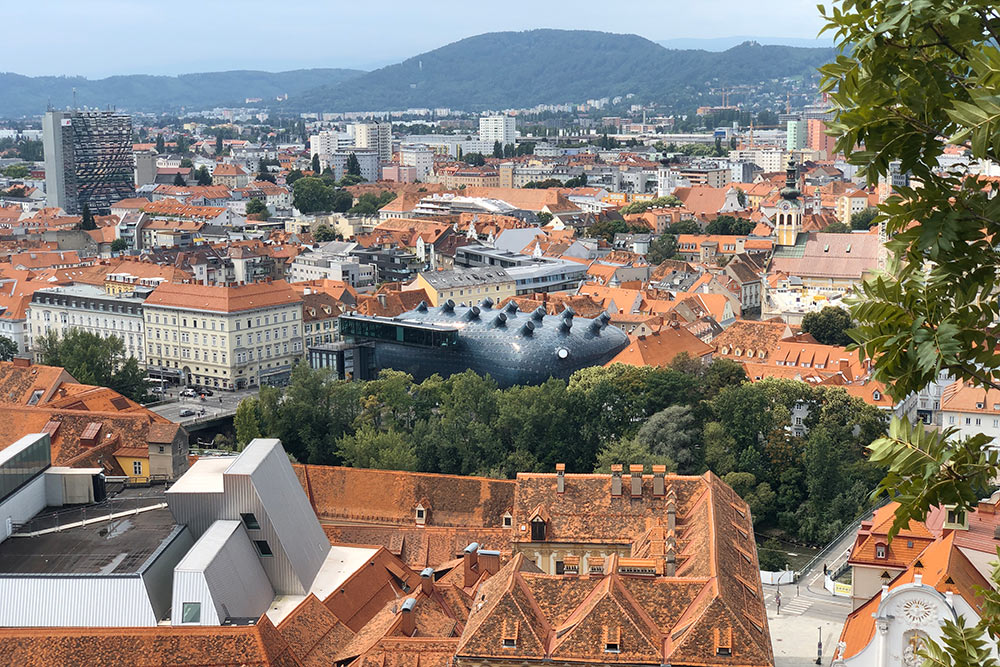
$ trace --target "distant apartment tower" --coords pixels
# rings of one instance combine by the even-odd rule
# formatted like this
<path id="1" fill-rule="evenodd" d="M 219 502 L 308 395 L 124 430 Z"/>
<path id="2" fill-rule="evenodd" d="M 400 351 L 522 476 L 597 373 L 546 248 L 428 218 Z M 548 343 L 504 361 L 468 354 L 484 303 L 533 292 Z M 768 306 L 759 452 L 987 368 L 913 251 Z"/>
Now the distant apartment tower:
<path id="1" fill-rule="evenodd" d="M 67 214 L 78 215 L 86 204 L 94 214 L 109 214 L 111 203 L 134 196 L 135 166 L 132 147 L 132 124 L 130 116 L 112 111 L 48 111 L 43 120 L 43 140 L 45 159 L 47 204 L 64 209 Z"/>
<path id="2" fill-rule="evenodd" d="M 317 134 L 310 136 L 310 156 L 315 155 L 328 155 L 337 151 L 349 149 L 354 146 L 354 139 L 350 134 L 331 131 L 322 131 Z"/>
<path id="3" fill-rule="evenodd" d="M 421 181 L 425 180 L 433 172 L 433 159 L 434 153 L 427 145 L 421 144 L 405 144 L 400 147 L 400 165 L 405 166 L 414 167 L 416 171 L 416 178 Z"/>
<path id="4" fill-rule="evenodd" d="M 357 148 L 376 151 L 379 161 L 385 162 L 392 159 L 392 127 L 390 121 L 371 121 L 354 125 L 355 144 Z"/>
<path id="5" fill-rule="evenodd" d="M 502 146 L 516 143 L 516 133 L 515 120 L 514 116 L 500 115 L 481 117 L 479 121 L 480 127 L 480 141 L 492 145 L 499 141 Z"/>
<path id="6" fill-rule="evenodd" d="M 808 142 L 808 122 L 805 120 L 796 119 L 787 121 L 786 144 L 786 151 L 793 151 L 805 148 Z"/>
<path id="7" fill-rule="evenodd" d="M 155 183 L 157 169 L 156 164 L 156 155 L 155 151 L 139 151 L 134 153 L 135 167 L 135 184 L 136 188 L 145 185 Z"/>
<path id="8" fill-rule="evenodd" d="M 339 180 L 347 173 L 347 164 L 351 154 L 355 155 L 358 161 L 360 169 L 360 175 L 366 182 L 374 182 L 380 179 L 380 162 L 377 151 L 371 150 L 350 149 L 338 151 L 320 156 L 321 169 L 325 171 L 328 166 L 334 173 L 335 178 Z"/>

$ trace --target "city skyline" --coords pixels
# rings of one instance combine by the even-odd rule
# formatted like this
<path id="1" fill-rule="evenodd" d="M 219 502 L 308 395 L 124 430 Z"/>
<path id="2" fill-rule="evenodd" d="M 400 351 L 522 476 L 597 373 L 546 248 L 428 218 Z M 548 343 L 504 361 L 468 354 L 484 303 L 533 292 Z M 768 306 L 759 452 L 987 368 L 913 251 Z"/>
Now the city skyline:
<path id="1" fill-rule="evenodd" d="M 608 14 L 596 3 L 530 3 L 520 0 L 509 3 L 502 15 L 452 0 L 436 3 L 432 13 L 425 7 L 391 0 L 377 16 L 363 6 L 334 6 L 309 0 L 295 4 L 293 16 L 262 31 L 259 19 L 268 7 L 258 0 L 241 4 L 239 13 L 232 11 L 230 2 L 204 2 L 194 20 L 187 14 L 164 12 L 160 5 L 103 0 L 82 4 L 56 0 L 45 0 L 39 5 L 16 5 L 5 10 L 8 32 L 3 70 L 28 76 L 62 75 L 92 78 L 134 74 L 166 75 L 238 69 L 274 71 L 321 67 L 375 69 L 467 37 L 488 32 L 542 28 L 593 30 L 638 34 L 653 41 L 718 40 L 744 34 L 770 40 L 812 40 L 823 22 L 811 0 L 767 0 L 751 4 L 727 0 L 693 3 L 640 1 L 635 11 L 625 15 Z M 199 32 L 206 29 L 212 33 L 212 49 L 184 51 L 184 31 Z M 39 51 L 32 29 L 41 9 L 46 14 L 47 31 L 61 37 Z M 294 53 L 279 45 L 291 39 L 296 43 Z M 164 46 L 150 49 L 150 37 L 158 37 Z M 310 21 L 294 22 L 294 15 L 310 16 Z M 92 47 L 114 43 L 114 48 Z"/>

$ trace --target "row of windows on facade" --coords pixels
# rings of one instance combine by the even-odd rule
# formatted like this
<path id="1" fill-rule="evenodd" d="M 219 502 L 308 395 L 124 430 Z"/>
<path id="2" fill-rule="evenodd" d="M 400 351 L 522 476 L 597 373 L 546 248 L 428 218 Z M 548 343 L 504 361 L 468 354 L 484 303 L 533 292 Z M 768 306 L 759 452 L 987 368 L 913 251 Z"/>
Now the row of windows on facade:
<path id="1" fill-rule="evenodd" d="M 972 425 L 973 421 L 976 426 L 982 425 L 982 418 L 978 417 L 974 418 L 968 417 L 964 417 L 964 425 Z M 949 424 L 956 424 L 956 416 L 949 414 L 948 421 Z M 994 418 L 992 421 L 992 426 L 996 428 L 1000 427 L 1000 419 Z"/>
<path id="2" fill-rule="evenodd" d="M 279 329 L 275 328 L 256 332 L 256 343 L 272 341 L 272 331 L 274 340 L 289 337 L 289 326 L 284 326 Z M 205 334 L 201 334 L 202 346 L 221 347 L 227 347 L 227 340 L 224 336 L 220 336 Z M 178 331 L 163 330 L 155 328 L 153 332 L 155 340 L 160 340 L 162 335 L 162 340 L 171 340 L 178 342 Z M 198 344 L 198 334 L 182 331 L 179 336 L 180 342 Z M 243 335 L 235 335 L 235 344 L 238 348 L 243 345 Z M 291 325 L 291 337 L 298 337 L 298 325 Z M 247 334 L 247 344 L 253 344 L 253 334 Z"/>
<path id="3" fill-rule="evenodd" d="M 98 302 L 84 300 L 80 301 L 67 299 L 63 297 L 38 294 L 35 298 L 34 303 L 67 307 L 74 309 L 92 310 L 104 312 L 120 313 L 126 315 L 142 315 L 142 310 L 140 305 Z"/>
<path id="4" fill-rule="evenodd" d="M 141 321 L 137 321 L 132 319 L 120 320 L 113 318 L 109 322 L 108 318 L 101 318 L 79 315 L 79 322 L 76 315 L 71 313 L 59 312 L 59 320 L 61 324 L 88 326 L 103 326 L 103 328 L 127 331 L 142 331 Z M 35 310 L 35 318 L 47 322 L 52 322 L 52 311 L 47 310 L 43 311 Z"/>
<path id="5" fill-rule="evenodd" d="M 183 347 L 172 347 L 155 344 L 155 355 L 162 357 L 165 350 L 168 355 L 173 350 L 172 356 L 192 360 L 209 362 L 209 352 Z M 293 341 L 290 346 L 288 342 L 281 343 L 280 350 L 278 344 L 264 346 L 256 348 L 256 359 L 262 359 L 289 354 L 289 349 L 293 353 L 301 352 L 303 348 L 301 341 Z M 255 359 L 254 350 L 250 349 L 245 352 L 236 353 L 236 363 L 241 364 Z M 227 352 L 211 351 L 211 362 L 227 364 Z M 149 343 L 149 354 L 154 354 L 154 343 Z"/>
<path id="6" fill-rule="evenodd" d="M 265 315 L 252 318 L 246 318 L 245 328 L 249 329 L 254 327 L 255 318 L 257 327 L 272 325 L 272 315 Z M 280 323 L 276 312 L 273 316 L 273 325 L 299 319 L 297 310 L 281 312 Z M 226 331 L 225 321 L 200 319 L 200 328 L 215 330 L 218 323 L 218 330 Z M 147 314 L 150 323 L 168 325 L 168 318 L 166 314 L 162 315 L 162 323 L 160 313 Z M 170 315 L 169 324 L 173 326 L 177 326 L 179 318 L 175 315 Z M 190 320 L 192 328 L 199 328 L 199 320 L 193 316 Z M 241 330 L 243 319 L 236 319 L 235 324 L 235 330 Z M 182 316 L 180 320 L 183 327 L 188 327 L 188 318 Z"/>

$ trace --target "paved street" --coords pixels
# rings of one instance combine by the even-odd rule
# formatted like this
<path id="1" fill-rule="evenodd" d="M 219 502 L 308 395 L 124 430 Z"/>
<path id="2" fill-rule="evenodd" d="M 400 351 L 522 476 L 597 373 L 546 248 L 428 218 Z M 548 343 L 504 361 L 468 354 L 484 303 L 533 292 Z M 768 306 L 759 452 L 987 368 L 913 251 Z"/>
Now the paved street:
<path id="1" fill-rule="evenodd" d="M 850 598 L 836 598 L 822 589 L 822 580 L 820 580 L 820 593 L 813 592 L 801 585 L 796 595 L 796 585 L 782 585 L 780 615 L 775 604 L 776 586 L 765 585 L 765 601 L 776 667 L 798 667 L 816 663 L 818 640 L 822 637 L 823 665 L 830 665 L 846 617 L 852 608 Z"/>
<path id="2" fill-rule="evenodd" d="M 202 417 L 198 413 L 200 409 L 205 408 L 205 418 L 222 414 L 233 414 L 241 399 L 258 394 L 256 389 L 233 392 L 223 391 L 216 391 L 214 396 L 207 397 L 203 402 L 199 397 L 192 398 L 182 397 L 176 402 L 168 403 L 150 408 L 156 413 L 177 423 L 184 424 Z M 167 398 L 178 398 L 180 387 L 168 391 Z M 180 412 L 186 409 L 194 410 L 196 414 L 192 416 L 181 417 Z"/>

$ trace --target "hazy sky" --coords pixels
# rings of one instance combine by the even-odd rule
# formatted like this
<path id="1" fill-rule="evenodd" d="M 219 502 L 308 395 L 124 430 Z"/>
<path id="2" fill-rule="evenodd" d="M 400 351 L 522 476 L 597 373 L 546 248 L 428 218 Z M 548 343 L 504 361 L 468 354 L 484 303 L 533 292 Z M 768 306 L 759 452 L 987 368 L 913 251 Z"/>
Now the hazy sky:
<path id="1" fill-rule="evenodd" d="M 331 0 L 262 0 L 171 2 L 167 0 L 40 0 L 2 3 L 3 44 L 0 50 L 0 70 L 29 75 L 81 75 L 92 77 L 137 73 L 162 74 L 240 69 L 284 70 L 305 67 L 355 67 L 370 70 L 478 33 L 539 28 L 586 29 L 638 34 L 655 41 L 682 38 L 718 38 L 736 35 L 814 39 L 821 25 L 815 0 L 634 0 L 620 4 L 606 0 L 502 0 L 493 3 L 476 0 L 377 0 L 370 2 Z"/>

